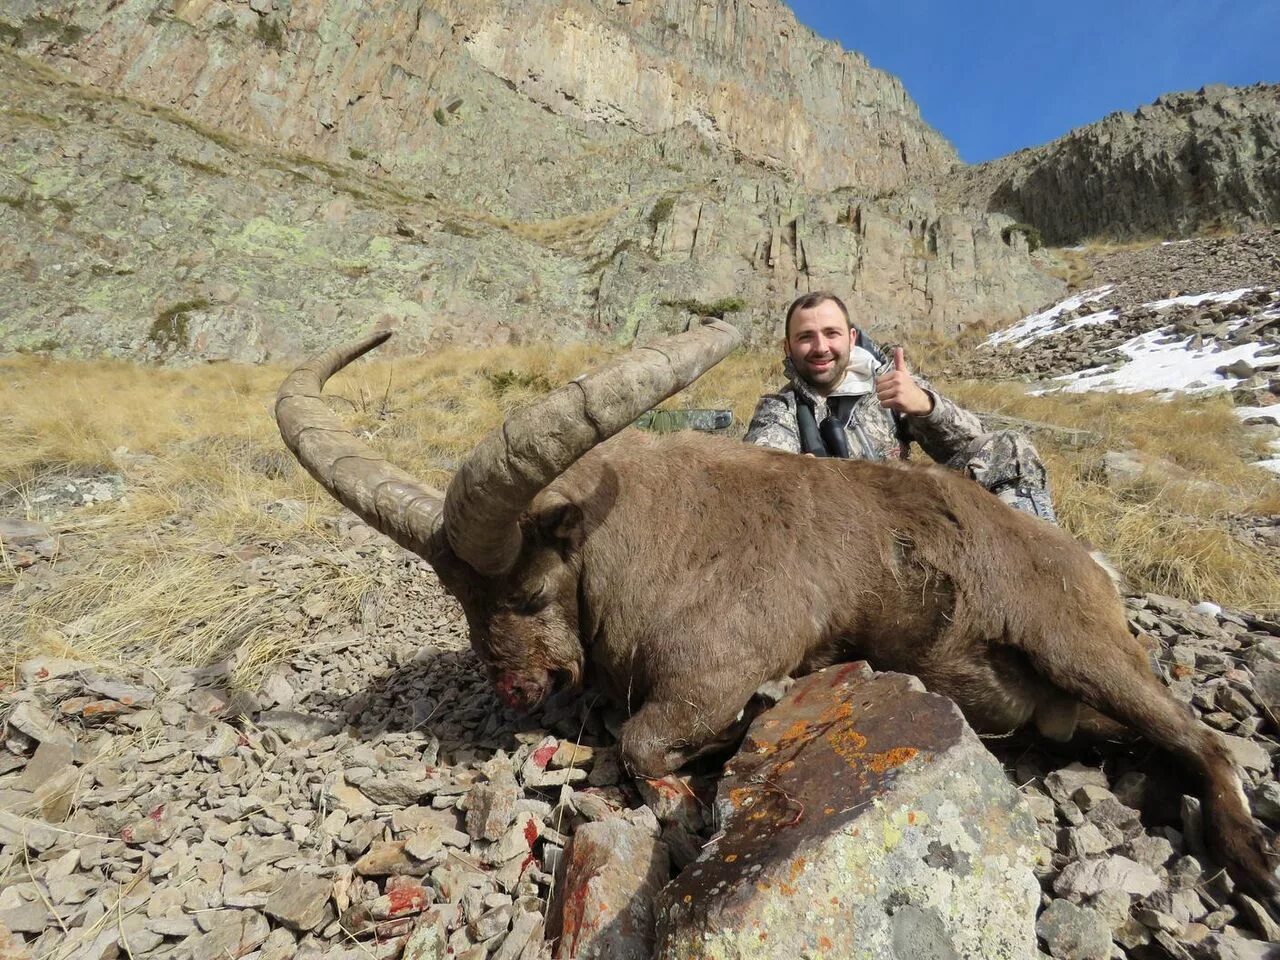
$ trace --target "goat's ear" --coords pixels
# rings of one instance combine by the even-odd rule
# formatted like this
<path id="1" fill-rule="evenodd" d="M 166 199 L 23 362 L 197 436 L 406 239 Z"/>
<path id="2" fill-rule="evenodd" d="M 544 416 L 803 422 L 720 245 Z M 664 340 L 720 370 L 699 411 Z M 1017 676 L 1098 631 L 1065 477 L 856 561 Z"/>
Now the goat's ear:
<path id="1" fill-rule="evenodd" d="M 583 539 L 583 517 L 581 509 L 575 503 L 561 496 L 556 496 L 548 501 L 537 514 L 537 521 L 540 532 L 547 540 L 555 543 L 562 554 L 567 554 L 578 549 Z"/>

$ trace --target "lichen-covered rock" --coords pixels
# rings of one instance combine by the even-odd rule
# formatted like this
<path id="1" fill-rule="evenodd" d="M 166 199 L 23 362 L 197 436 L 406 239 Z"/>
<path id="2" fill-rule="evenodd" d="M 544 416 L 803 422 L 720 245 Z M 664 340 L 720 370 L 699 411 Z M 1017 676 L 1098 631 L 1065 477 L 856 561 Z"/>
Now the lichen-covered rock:
<path id="1" fill-rule="evenodd" d="M 779 704 L 756 720 L 720 786 L 717 804 L 723 834 L 662 893 L 656 957 L 672 960 L 694 957 L 883 957 L 1032 958 L 1037 950 L 1033 925 L 1040 892 L 1031 868 L 1039 853 L 1036 824 L 1000 769 L 950 701 L 925 692 L 914 678 L 889 673 L 871 677 L 864 664 L 836 666 L 798 681 Z"/>
<path id="2" fill-rule="evenodd" d="M 1050 955 L 1061 960 L 1106 960 L 1111 954 L 1112 938 L 1105 919 L 1095 911 L 1086 907 L 1080 907 L 1067 900 L 1055 900 L 1041 914 L 1036 923 L 1037 933 L 1045 943 Z"/>

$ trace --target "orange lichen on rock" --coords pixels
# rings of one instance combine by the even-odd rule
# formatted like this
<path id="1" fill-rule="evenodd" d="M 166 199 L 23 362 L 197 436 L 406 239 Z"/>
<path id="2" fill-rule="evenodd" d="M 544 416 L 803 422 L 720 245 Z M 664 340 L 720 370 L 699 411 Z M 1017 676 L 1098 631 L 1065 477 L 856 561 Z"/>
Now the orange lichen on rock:
<path id="1" fill-rule="evenodd" d="M 842 758 L 849 766 L 856 768 L 860 766 L 877 774 L 882 774 L 911 760 L 919 753 L 918 749 L 913 747 L 900 747 L 878 752 L 866 752 L 867 739 L 854 730 L 832 731 L 826 738 L 836 754 Z"/>
<path id="2" fill-rule="evenodd" d="M 865 737 L 853 730 L 839 730 L 828 733 L 827 740 L 834 752 L 851 765 L 856 765 L 865 747 L 867 742 Z"/>
<path id="3" fill-rule="evenodd" d="M 735 809 L 739 809 L 754 802 L 756 790 L 744 787 L 733 788 L 729 792 L 729 801 Z"/>
<path id="4" fill-rule="evenodd" d="M 830 724 L 850 719 L 853 715 L 853 709 L 851 704 L 847 701 L 843 701 L 833 705 L 822 713 L 818 720 L 818 724 Z"/>
<path id="5" fill-rule="evenodd" d="M 779 743 L 786 743 L 808 738 L 810 731 L 810 726 L 805 720 L 797 720 L 791 724 L 783 734 L 779 737 Z"/>
<path id="6" fill-rule="evenodd" d="M 890 769 L 903 765 L 915 757 L 919 751 L 912 747 L 899 747 L 878 753 L 868 754 L 865 760 L 866 765 L 876 773 L 883 773 Z"/>

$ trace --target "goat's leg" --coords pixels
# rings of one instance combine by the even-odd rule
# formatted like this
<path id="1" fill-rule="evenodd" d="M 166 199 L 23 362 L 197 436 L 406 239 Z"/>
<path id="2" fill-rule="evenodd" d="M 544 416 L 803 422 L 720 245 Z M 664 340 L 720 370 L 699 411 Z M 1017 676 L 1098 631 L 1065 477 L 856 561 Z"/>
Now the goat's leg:
<path id="1" fill-rule="evenodd" d="M 1083 743 L 1095 742 L 1104 742 L 1129 743 L 1137 739 L 1137 734 L 1127 726 L 1089 706 L 1081 705 L 1075 733 Z"/>
<path id="2" fill-rule="evenodd" d="M 1254 892 L 1269 897 L 1277 892 L 1272 853 L 1252 815 L 1228 750 L 1219 736 L 1197 719 L 1191 709 L 1176 700 L 1162 681 L 1152 675 L 1144 648 L 1123 629 L 1102 637 L 1057 637 L 1054 642 L 1029 646 L 1024 650 L 1040 673 L 1057 687 L 1126 726 L 1198 770 L 1205 784 L 1205 838 L 1237 881 Z"/>
<path id="3" fill-rule="evenodd" d="M 731 697 L 718 697 L 715 704 L 701 703 L 694 699 L 677 699 L 653 693 L 640 710 L 623 725 L 619 739 L 620 751 L 625 767 L 634 775 L 649 778 L 659 778 L 675 770 L 703 753 L 724 746 L 727 731 L 735 725 L 751 694 L 749 690 L 742 693 L 740 702 Z"/>
<path id="4" fill-rule="evenodd" d="M 1033 718 L 1038 705 L 1046 700 L 1046 692 L 1055 701 L 1069 701 L 1037 676 L 1021 655 L 999 648 L 962 648 L 946 645 L 914 671 L 928 690 L 951 698 L 960 708 L 969 724 L 980 734 L 1000 736 L 1012 733 Z"/>

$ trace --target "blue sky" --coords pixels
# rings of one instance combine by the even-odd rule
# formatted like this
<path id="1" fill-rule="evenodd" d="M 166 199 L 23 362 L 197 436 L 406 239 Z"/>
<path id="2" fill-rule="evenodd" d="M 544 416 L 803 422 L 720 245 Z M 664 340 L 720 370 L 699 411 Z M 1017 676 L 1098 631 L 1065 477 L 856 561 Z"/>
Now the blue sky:
<path id="1" fill-rule="evenodd" d="M 787 0 L 801 22 L 823 36 L 864 54 L 874 66 L 898 76 L 928 122 L 952 141 L 965 161 L 977 162 L 1048 141 L 1116 110 L 1132 110 L 1166 92 L 1194 89 L 1215 81 L 1239 86 L 1260 81 L 1280 82 L 1280 0 L 977 0 Z"/>

